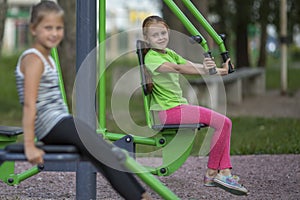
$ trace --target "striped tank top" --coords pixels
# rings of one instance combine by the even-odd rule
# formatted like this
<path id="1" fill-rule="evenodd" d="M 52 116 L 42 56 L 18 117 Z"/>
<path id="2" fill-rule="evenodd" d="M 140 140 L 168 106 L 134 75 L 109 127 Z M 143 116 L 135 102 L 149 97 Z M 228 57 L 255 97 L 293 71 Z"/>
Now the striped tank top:
<path id="1" fill-rule="evenodd" d="M 40 80 L 37 99 L 36 104 L 36 110 L 37 110 L 35 122 L 35 135 L 39 140 L 46 136 L 55 125 L 63 118 L 69 115 L 67 107 L 63 101 L 61 92 L 59 87 L 59 83 L 58 74 L 56 68 L 53 69 L 45 58 L 37 49 L 32 48 L 23 52 L 18 61 L 17 66 L 15 72 L 17 89 L 19 97 L 19 100 L 22 105 L 24 104 L 24 76 L 20 69 L 21 61 L 23 57 L 29 54 L 34 54 L 38 56 L 42 61 L 44 65 L 44 70 Z M 54 60 L 49 55 L 49 59 L 52 65 L 52 66 L 56 66 Z"/>

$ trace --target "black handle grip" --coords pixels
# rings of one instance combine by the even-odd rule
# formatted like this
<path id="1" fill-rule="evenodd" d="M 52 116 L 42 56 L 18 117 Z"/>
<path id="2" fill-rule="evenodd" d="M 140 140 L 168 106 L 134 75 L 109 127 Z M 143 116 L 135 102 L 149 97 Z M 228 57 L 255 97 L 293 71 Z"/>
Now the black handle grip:
<path id="1" fill-rule="evenodd" d="M 217 73 L 216 66 L 214 67 L 209 69 L 209 74 L 212 75 Z M 212 58 L 211 52 L 209 51 L 207 52 L 205 52 L 204 55 L 205 58 Z"/>
<path id="2" fill-rule="evenodd" d="M 203 40 L 201 36 L 199 35 L 194 35 L 196 36 L 191 36 L 190 39 L 190 43 L 192 44 L 199 43 L 200 44 Z"/>
<path id="3" fill-rule="evenodd" d="M 222 58 L 224 63 L 230 58 L 229 55 L 228 51 L 221 53 Z M 231 61 L 229 61 L 228 66 L 229 66 L 228 71 L 228 73 L 233 73 L 235 71 L 231 63 Z"/>

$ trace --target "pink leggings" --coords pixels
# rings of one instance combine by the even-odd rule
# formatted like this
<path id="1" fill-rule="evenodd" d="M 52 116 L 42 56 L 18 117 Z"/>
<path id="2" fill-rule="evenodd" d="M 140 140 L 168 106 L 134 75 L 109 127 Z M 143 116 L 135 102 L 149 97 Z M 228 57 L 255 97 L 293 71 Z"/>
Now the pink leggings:
<path id="1" fill-rule="evenodd" d="M 158 115 L 159 115 L 160 121 L 165 124 L 183 124 L 202 123 L 214 128 L 215 131 L 211 142 L 211 146 L 209 156 L 207 167 L 211 169 L 219 170 L 226 169 L 231 169 L 232 167 L 230 159 L 230 141 L 232 124 L 230 119 L 227 117 L 210 109 L 198 106 L 188 105 L 181 105 L 165 111 L 160 111 Z"/>

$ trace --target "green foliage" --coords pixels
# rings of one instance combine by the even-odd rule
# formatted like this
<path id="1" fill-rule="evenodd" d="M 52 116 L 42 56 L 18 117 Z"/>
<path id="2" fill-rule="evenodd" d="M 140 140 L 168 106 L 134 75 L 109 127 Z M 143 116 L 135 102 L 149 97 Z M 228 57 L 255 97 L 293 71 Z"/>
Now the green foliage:
<path id="1" fill-rule="evenodd" d="M 290 50 L 290 55 L 292 59 L 292 60 L 299 61 L 300 61 L 300 47 L 299 47 L 295 45 L 291 45 Z"/>
<path id="2" fill-rule="evenodd" d="M 20 123 L 21 113 L 21 107 L 18 101 L 18 98 L 16 89 L 14 72 L 17 61 L 18 55 L 13 55 L 15 56 L 4 57 L 6 58 L 0 58 L 0 83 L 1 87 L 0 110 L 0 124 L 15 125 Z"/>

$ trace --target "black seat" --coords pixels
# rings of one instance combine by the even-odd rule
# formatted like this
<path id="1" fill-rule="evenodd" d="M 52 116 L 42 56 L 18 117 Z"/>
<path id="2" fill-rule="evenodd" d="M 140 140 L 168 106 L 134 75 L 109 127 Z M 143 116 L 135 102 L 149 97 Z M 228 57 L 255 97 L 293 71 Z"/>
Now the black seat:
<path id="1" fill-rule="evenodd" d="M 22 128 L 18 127 L 10 126 L 0 126 L 0 135 L 13 136 L 22 134 L 23 132 Z"/>

